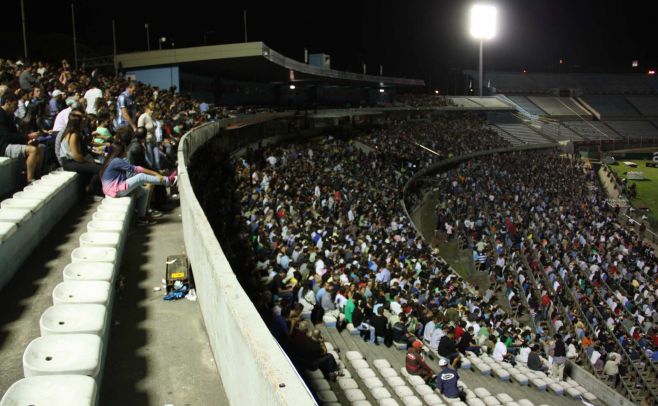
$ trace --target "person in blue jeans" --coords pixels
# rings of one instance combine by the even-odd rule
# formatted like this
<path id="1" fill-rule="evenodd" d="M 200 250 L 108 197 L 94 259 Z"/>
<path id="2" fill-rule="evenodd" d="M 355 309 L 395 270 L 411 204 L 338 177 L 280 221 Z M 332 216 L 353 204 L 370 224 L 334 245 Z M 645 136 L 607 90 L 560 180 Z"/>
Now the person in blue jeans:
<path id="1" fill-rule="evenodd" d="M 127 149 L 124 144 L 120 143 L 113 144 L 111 152 L 106 159 L 100 173 L 104 195 L 111 197 L 120 197 L 132 195 L 137 199 L 136 206 L 138 214 L 138 224 L 142 225 L 153 224 L 155 223 L 154 219 L 147 215 L 147 211 L 149 202 L 149 192 L 145 185 L 156 185 L 173 186 L 177 180 L 176 172 L 172 172 L 170 176 L 163 176 L 157 172 L 138 166 L 132 165 L 125 160 Z"/>

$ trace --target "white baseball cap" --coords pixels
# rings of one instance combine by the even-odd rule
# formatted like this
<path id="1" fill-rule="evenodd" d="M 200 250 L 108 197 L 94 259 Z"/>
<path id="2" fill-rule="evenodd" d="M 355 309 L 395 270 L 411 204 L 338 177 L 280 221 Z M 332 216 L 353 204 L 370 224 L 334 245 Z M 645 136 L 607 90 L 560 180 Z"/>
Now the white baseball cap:
<path id="1" fill-rule="evenodd" d="M 443 358 L 439 360 L 439 366 L 447 366 L 448 364 L 448 360 L 444 358 Z"/>

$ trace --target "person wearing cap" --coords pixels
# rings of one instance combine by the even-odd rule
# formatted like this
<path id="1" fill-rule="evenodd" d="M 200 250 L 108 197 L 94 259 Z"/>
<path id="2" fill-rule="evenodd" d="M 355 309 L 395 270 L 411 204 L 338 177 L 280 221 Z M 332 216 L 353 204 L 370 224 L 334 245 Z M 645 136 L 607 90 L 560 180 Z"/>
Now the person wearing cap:
<path id="1" fill-rule="evenodd" d="M 64 94 L 60 89 L 56 89 L 51 93 L 51 98 L 48 105 L 49 109 L 49 115 L 48 113 L 50 127 L 52 128 L 52 125 L 54 125 L 55 119 L 60 111 L 66 108 L 66 106 L 63 100 Z"/>
<path id="2" fill-rule="evenodd" d="M 461 401 L 465 401 L 466 397 L 462 389 L 458 384 L 459 378 L 460 378 L 457 372 L 448 362 L 445 358 L 444 358 L 439 361 L 439 365 L 443 369 L 437 374 L 436 381 L 436 388 L 445 397 L 449 399 L 455 399 L 459 398 Z"/>
<path id="3" fill-rule="evenodd" d="M 420 341 L 416 340 L 407 351 L 405 362 L 405 367 L 407 372 L 412 375 L 416 375 L 422 377 L 426 382 L 430 382 L 433 377 L 433 371 L 426 363 L 421 353 L 423 345 Z"/>

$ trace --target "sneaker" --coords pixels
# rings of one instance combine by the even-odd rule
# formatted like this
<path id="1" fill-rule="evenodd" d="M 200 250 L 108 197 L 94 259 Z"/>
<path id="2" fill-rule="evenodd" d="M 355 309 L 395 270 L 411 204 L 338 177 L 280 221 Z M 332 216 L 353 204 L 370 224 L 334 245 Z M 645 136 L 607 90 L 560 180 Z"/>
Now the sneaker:
<path id="1" fill-rule="evenodd" d="M 149 210 L 148 213 L 149 216 L 154 219 L 157 218 L 159 218 L 163 216 L 163 213 L 157 210 Z"/>
<path id="2" fill-rule="evenodd" d="M 151 217 L 149 216 L 143 216 L 145 217 L 138 218 L 137 221 L 137 225 L 143 226 L 144 225 L 153 225 L 158 223 Z"/>

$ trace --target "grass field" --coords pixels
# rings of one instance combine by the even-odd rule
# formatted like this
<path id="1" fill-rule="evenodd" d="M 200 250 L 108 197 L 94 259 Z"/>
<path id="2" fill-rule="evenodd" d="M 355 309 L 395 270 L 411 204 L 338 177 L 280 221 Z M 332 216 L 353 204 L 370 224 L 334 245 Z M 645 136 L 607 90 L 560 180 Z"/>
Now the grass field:
<path id="1" fill-rule="evenodd" d="M 626 178 L 626 172 L 631 171 L 640 171 L 644 173 L 646 179 L 640 181 L 630 180 L 629 182 L 636 184 L 637 190 L 637 198 L 632 200 L 632 204 L 637 207 L 638 204 L 644 204 L 649 208 L 651 217 L 658 222 L 658 168 L 650 168 L 645 166 L 646 161 L 640 160 L 627 160 L 638 164 L 637 168 L 632 168 L 620 161 L 613 165 L 608 166 L 621 178 Z"/>

